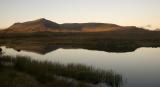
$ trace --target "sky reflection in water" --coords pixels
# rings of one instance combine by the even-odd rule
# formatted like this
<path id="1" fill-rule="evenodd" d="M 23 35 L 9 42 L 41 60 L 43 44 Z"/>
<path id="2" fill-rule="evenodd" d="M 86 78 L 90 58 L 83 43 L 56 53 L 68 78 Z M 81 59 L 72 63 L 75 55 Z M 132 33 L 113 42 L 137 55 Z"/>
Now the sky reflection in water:
<path id="1" fill-rule="evenodd" d="M 16 55 L 23 56 L 27 56 L 31 57 L 35 59 L 44 61 L 44 60 L 63 63 L 65 64 L 70 63 L 76 63 L 88 65 L 91 65 L 95 67 L 107 70 L 111 69 L 123 75 L 123 78 L 126 78 L 126 82 L 127 81 L 124 86 L 125 87 L 160 87 L 160 62 L 159 52 L 160 54 L 160 48 L 140 48 L 133 52 L 121 53 L 110 53 L 102 51 L 94 51 L 82 49 L 66 49 L 60 48 L 51 52 L 44 54 L 40 54 L 32 52 L 23 51 L 23 50 L 19 52 L 11 48 L 7 48 L 3 47 L 2 48 L 5 53 L 5 55 L 18 56 Z"/>

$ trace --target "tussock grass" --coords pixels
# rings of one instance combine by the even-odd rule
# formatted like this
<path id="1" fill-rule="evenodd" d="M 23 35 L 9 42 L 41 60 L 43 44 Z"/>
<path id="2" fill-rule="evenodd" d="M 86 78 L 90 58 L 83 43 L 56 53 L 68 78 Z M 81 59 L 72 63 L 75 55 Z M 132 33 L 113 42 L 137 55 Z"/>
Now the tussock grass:
<path id="1" fill-rule="evenodd" d="M 11 69 L 20 72 L 26 73 L 32 77 L 34 77 L 35 80 L 42 84 L 46 84 L 51 85 L 47 83 L 55 80 L 54 76 L 60 76 L 68 78 L 72 78 L 81 82 L 83 82 L 95 84 L 102 82 L 114 87 L 118 87 L 121 85 L 122 81 L 122 76 L 113 72 L 114 71 L 107 71 L 96 69 L 90 66 L 87 66 L 79 64 L 72 64 L 64 65 L 64 64 L 48 62 L 44 61 L 45 62 L 33 60 L 27 57 L 18 56 L 15 58 L 14 58 L 10 56 L 1 56 L 0 58 L 1 62 L 0 60 L 1 65 L 1 69 Z M 50 87 L 48 86 L 47 86 L 45 87 Z"/>

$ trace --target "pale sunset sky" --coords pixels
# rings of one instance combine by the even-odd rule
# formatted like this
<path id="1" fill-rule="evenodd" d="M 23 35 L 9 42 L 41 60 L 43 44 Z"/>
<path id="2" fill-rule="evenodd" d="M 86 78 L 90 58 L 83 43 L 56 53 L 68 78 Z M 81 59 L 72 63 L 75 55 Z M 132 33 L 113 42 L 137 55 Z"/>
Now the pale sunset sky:
<path id="1" fill-rule="evenodd" d="M 39 19 L 40 18 L 45 18 L 58 23 L 72 23 L 77 22 L 75 23 L 90 22 L 97 22 L 108 23 L 112 23 L 124 26 L 133 26 L 144 27 L 152 29 L 160 28 L 160 0 L 0 0 L 0 28 L 6 28 L 12 25 L 13 23 L 18 22 L 22 22 Z"/>

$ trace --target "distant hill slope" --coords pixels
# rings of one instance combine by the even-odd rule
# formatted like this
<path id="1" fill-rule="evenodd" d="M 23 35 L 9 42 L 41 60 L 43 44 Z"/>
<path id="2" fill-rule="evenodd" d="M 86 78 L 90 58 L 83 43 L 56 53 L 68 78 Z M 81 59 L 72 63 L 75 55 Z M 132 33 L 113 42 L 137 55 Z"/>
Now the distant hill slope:
<path id="1" fill-rule="evenodd" d="M 158 28 L 153 31 L 160 31 L 160 29 Z"/>
<path id="2" fill-rule="evenodd" d="M 7 29 L 6 30 L 6 31 L 11 32 L 34 32 L 47 31 L 57 29 L 59 28 L 59 24 L 56 23 L 42 18 L 43 19 L 37 19 L 39 20 L 32 21 L 21 23 L 16 23 L 11 26 Z"/>
<path id="3" fill-rule="evenodd" d="M 2 31 L 5 32 L 41 32 L 45 31 L 54 32 L 104 32 L 117 31 L 134 32 L 140 32 L 147 31 L 147 30 L 140 28 L 132 26 L 130 27 L 120 26 L 115 24 L 101 23 L 69 23 L 59 24 L 43 18 L 37 20 L 21 23 L 16 23 L 14 24 L 8 28 Z"/>

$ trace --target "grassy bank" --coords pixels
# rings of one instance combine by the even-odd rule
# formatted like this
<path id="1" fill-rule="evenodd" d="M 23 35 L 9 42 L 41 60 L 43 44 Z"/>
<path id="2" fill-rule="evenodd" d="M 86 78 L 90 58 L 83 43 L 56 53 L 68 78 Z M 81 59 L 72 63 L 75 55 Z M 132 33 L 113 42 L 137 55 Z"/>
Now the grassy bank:
<path id="1" fill-rule="evenodd" d="M 55 76 L 61 76 L 67 78 L 72 78 L 80 82 L 76 87 L 91 87 L 88 85 L 84 83 L 87 83 L 96 84 L 102 82 L 114 87 L 119 87 L 122 83 L 122 79 L 121 75 L 117 74 L 112 71 L 107 71 L 96 69 L 93 68 L 93 67 L 82 65 L 71 64 L 65 65 L 57 63 L 45 62 L 36 61 L 26 57 L 18 57 L 14 58 L 9 56 L 1 56 L 0 59 L 0 77 L 3 77 L 1 78 L 0 79 L 0 87 L 69 87 L 73 87 L 73 84 L 66 82 L 68 81 L 62 80 L 57 80 Z"/>

